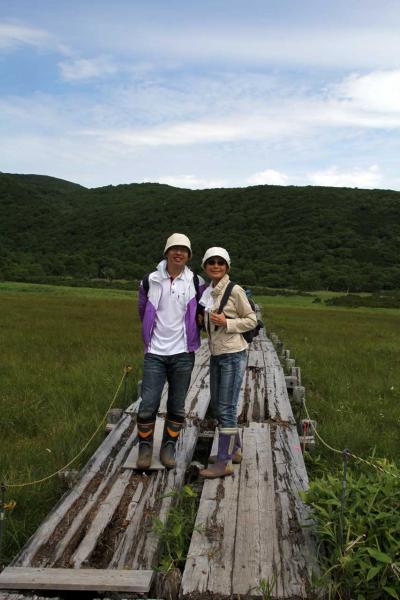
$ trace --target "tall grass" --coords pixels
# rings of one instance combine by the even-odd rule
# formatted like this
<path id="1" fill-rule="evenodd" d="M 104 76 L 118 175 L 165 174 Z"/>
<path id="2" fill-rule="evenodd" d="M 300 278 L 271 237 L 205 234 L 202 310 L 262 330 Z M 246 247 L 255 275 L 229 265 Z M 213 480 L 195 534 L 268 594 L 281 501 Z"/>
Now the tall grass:
<path id="1" fill-rule="evenodd" d="M 289 306 L 273 306 L 266 303 L 264 298 L 263 317 L 267 329 L 276 331 L 301 368 L 303 383 L 306 388 L 306 398 L 310 417 L 317 419 L 319 432 L 331 446 L 343 450 L 346 446 L 352 452 L 365 457 L 376 451 L 377 456 L 398 460 L 400 453 L 400 346 L 399 342 L 400 322 L 400 311 L 375 309 L 376 310 L 344 309 L 334 310 L 322 307 L 318 310 Z M 330 452 L 319 445 L 322 453 L 329 459 L 336 460 Z"/>
<path id="2" fill-rule="evenodd" d="M 107 410 L 123 374 L 124 365 L 130 364 L 134 368 L 127 381 L 126 396 L 123 387 L 115 406 L 127 405 L 135 399 L 136 383 L 141 371 L 142 349 L 134 294 L 117 297 L 112 293 L 107 298 L 104 293 L 91 295 L 64 288 L 61 295 L 50 294 L 47 288 L 34 291 L 31 287 L 28 293 L 14 293 L 3 289 L 0 293 L 0 479 L 11 485 L 39 479 L 55 471 L 71 460 L 85 444 L 95 430 Z M 8 488 L 8 499 L 16 499 L 17 505 L 13 512 L 7 514 L 6 537 L 2 560 L 7 562 L 19 549 L 47 513 L 63 490 L 57 477 L 43 484 L 21 488 Z M 105 435 L 102 427 L 100 432 L 87 450 L 71 468 L 82 467 Z"/>
<path id="3" fill-rule="evenodd" d="M 331 310 L 320 304 L 311 307 L 270 305 L 264 300 L 264 322 L 280 336 L 302 370 L 302 382 L 305 386 L 308 410 L 311 417 L 317 420 L 319 432 L 330 446 L 340 451 L 347 447 L 354 454 L 366 458 L 374 453 L 374 463 L 383 469 L 383 473 L 363 463 L 359 465 L 350 461 L 345 496 L 343 485 L 344 470 L 341 453 L 335 453 L 317 440 L 318 455 L 306 455 L 311 477 L 310 490 L 304 497 L 311 508 L 319 543 L 318 557 L 321 572 L 315 583 L 325 597 L 343 599 L 356 598 L 360 600 L 384 598 L 398 598 L 400 568 L 398 534 L 398 468 L 387 459 L 398 460 L 400 447 L 400 372 L 398 368 L 400 360 L 400 346 L 398 342 L 400 327 L 400 310 L 352 309 Z"/>
<path id="4" fill-rule="evenodd" d="M 22 284 L 0 284 L 0 479 L 12 484 L 40 478 L 60 468 L 78 453 L 96 428 L 111 400 L 127 363 L 133 366 L 126 402 L 122 391 L 115 406 L 131 403 L 136 394 L 136 383 L 141 374 L 142 350 L 136 307 L 136 295 L 126 291 L 67 288 Z M 267 328 L 276 331 L 297 359 L 307 391 L 307 403 L 311 415 L 317 419 L 320 432 L 329 443 L 340 449 L 348 446 L 352 452 L 366 456 L 375 448 L 377 455 L 398 459 L 400 447 L 399 427 L 400 423 L 400 347 L 397 340 L 400 324 L 400 311 L 332 309 L 312 303 L 312 299 L 281 298 L 273 297 L 270 304 L 263 298 L 263 318 Z M 16 554 L 52 507 L 63 490 L 59 479 L 55 478 L 46 483 L 26 488 L 9 488 L 8 498 L 18 501 L 15 510 L 7 513 L 6 538 L 1 561 L 8 562 Z M 100 442 L 104 434 L 100 433 L 73 468 L 81 468 Z M 337 461 L 327 450 L 326 459 Z"/>

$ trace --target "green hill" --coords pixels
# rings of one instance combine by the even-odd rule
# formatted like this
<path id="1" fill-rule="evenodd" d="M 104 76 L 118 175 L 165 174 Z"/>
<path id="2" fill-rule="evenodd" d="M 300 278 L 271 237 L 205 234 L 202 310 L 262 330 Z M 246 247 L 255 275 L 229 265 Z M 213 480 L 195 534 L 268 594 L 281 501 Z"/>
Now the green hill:
<path id="1" fill-rule="evenodd" d="M 32 175 L 15 175 L 0 173 L 0 279 L 28 281 L 47 276 L 86 278 L 107 277 L 135 279 L 154 267 L 160 257 L 166 237 L 175 231 L 185 232 L 191 239 L 194 250 L 193 267 L 198 268 L 203 251 L 212 244 L 228 247 L 233 259 L 232 277 L 243 284 L 312 289 L 357 290 L 400 289 L 400 192 L 341 188 L 262 186 L 232 189 L 186 190 L 158 184 L 131 184 L 90 189 L 55 178 Z"/>

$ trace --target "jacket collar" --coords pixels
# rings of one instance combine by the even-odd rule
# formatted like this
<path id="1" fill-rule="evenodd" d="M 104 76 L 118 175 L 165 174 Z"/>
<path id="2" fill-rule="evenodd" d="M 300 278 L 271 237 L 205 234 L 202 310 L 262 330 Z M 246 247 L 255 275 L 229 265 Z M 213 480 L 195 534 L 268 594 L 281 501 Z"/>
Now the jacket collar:
<path id="1" fill-rule="evenodd" d="M 152 279 L 155 281 L 160 282 L 164 279 L 171 278 L 167 270 L 167 262 L 164 258 L 157 266 L 156 270 L 153 275 Z M 178 277 L 183 279 L 187 284 L 191 281 L 191 277 L 192 273 L 190 269 L 186 265 L 182 273 Z"/>
<path id="2" fill-rule="evenodd" d="M 229 283 L 230 279 L 228 274 L 226 273 L 223 277 L 214 288 L 213 287 L 211 293 L 214 298 L 220 295 L 225 288 L 228 283 Z"/>

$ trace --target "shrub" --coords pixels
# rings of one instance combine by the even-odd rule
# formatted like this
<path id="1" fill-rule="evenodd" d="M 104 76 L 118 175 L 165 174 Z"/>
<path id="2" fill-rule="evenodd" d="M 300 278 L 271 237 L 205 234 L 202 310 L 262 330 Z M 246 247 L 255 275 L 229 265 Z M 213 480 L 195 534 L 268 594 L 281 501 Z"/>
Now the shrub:
<path id="1" fill-rule="evenodd" d="M 343 515 L 341 510 L 342 481 L 340 477 L 327 474 L 311 483 L 309 491 L 304 494 L 304 499 L 311 507 L 320 543 L 320 563 L 322 570 L 320 585 L 326 589 L 330 598 L 365 600 L 388 598 L 400 599 L 400 526 L 399 522 L 400 506 L 400 470 L 394 465 L 385 460 L 375 461 L 384 472 L 370 469 L 348 472 Z"/>
<path id="2" fill-rule="evenodd" d="M 159 570 L 165 573 L 169 572 L 172 568 L 179 568 L 183 570 L 195 522 L 197 510 L 197 492 L 188 484 L 181 489 L 166 493 L 165 497 L 169 496 L 173 498 L 173 506 L 170 508 L 166 522 L 161 521 L 158 517 L 154 518 L 153 527 L 153 531 L 161 541 L 162 546 Z"/>

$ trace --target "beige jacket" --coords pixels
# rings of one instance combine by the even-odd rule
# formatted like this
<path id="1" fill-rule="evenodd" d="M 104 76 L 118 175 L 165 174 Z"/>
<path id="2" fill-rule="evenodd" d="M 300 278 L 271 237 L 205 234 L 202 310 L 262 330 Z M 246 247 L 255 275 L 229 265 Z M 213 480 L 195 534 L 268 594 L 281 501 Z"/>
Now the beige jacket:
<path id="1" fill-rule="evenodd" d="M 205 311 L 204 319 L 205 325 L 209 338 L 210 351 L 212 355 L 217 355 L 227 353 L 237 352 L 248 348 L 248 344 L 240 333 L 253 329 L 257 323 L 256 313 L 251 308 L 244 290 L 240 286 L 235 285 L 223 311 L 227 319 L 227 326 L 215 328 L 209 317 L 209 311 Z M 215 288 L 210 287 L 203 293 L 207 295 L 211 294 L 212 303 L 206 303 L 211 307 L 211 311 L 217 311 L 220 305 L 224 291 L 229 281 L 229 276 L 227 273 L 218 283 Z"/>

